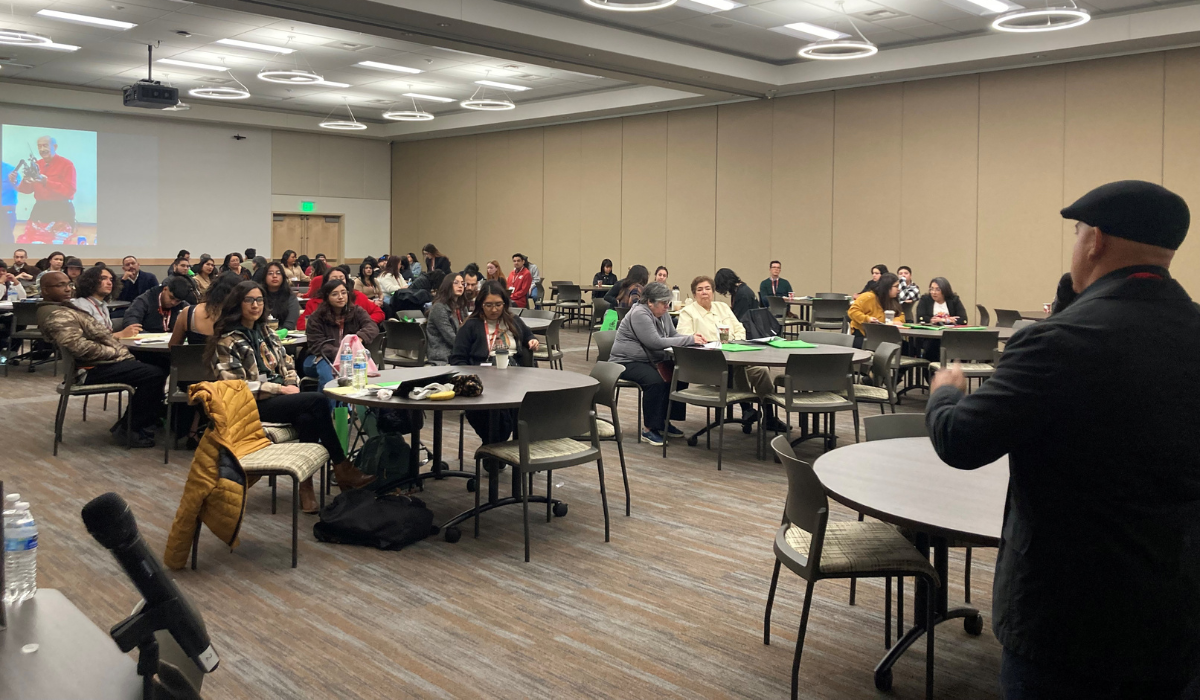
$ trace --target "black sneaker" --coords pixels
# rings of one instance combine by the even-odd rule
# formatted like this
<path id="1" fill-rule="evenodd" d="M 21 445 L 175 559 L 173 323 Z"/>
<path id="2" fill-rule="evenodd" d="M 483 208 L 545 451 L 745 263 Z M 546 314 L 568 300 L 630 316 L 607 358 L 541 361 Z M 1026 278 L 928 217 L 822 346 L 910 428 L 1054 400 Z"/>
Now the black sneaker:
<path id="1" fill-rule="evenodd" d="M 681 430 L 673 425 L 672 425 L 667 428 L 666 433 L 668 437 L 677 438 L 684 437 L 685 433 Z"/>

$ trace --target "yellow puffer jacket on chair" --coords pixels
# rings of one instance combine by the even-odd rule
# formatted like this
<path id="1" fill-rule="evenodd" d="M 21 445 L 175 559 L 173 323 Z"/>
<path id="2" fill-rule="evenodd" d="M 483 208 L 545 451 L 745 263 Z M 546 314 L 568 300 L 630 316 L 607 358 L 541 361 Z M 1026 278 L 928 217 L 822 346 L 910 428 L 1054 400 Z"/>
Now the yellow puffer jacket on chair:
<path id="1" fill-rule="evenodd" d="M 271 444 L 264 434 L 254 397 L 243 380 L 194 383 L 189 390 L 190 404 L 201 404 L 211 423 L 195 453 L 182 498 L 169 535 L 163 560 L 169 568 L 180 569 L 185 566 L 199 518 L 219 539 L 234 548 L 244 513 L 246 491 L 249 485 L 239 460 L 249 454 L 265 448 Z"/>

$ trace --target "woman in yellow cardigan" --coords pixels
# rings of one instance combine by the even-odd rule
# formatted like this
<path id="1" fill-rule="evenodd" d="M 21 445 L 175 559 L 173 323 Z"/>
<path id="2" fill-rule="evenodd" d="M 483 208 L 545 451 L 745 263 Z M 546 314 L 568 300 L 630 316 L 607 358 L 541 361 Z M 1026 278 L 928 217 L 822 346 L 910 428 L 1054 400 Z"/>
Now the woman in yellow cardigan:
<path id="1" fill-rule="evenodd" d="M 854 347 L 861 348 L 865 337 L 863 326 L 870 323 L 886 323 L 885 311 L 894 311 L 894 323 L 904 323 L 904 314 L 898 301 L 899 287 L 898 277 L 891 273 L 883 273 L 871 290 L 859 295 L 851 305 L 847 313 L 850 319 L 852 332 L 854 339 Z"/>

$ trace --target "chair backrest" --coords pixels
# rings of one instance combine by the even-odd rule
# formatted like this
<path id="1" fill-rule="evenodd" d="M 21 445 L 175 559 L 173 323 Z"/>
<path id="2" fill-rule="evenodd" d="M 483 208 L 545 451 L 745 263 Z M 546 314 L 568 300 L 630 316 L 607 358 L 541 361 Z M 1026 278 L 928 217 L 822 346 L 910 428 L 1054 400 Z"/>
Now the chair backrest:
<path id="1" fill-rule="evenodd" d="M 593 337 L 597 345 L 597 362 L 608 362 L 615 339 L 617 331 L 611 330 L 609 331 L 599 331 L 594 333 Z"/>
<path id="2" fill-rule="evenodd" d="M 928 436 L 924 413 L 898 413 L 896 414 L 884 414 L 865 417 L 864 422 L 867 441 Z"/>
<path id="3" fill-rule="evenodd" d="M 768 304 L 771 314 L 780 319 L 785 318 L 787 311 L 787 305 L 786 301 L 783 297 L 773 296 L 769 296 L 767 297 Z"/>
<path id="4" fill-rule="evenodd" d="M 546 343 L 550 348 L 557 349 L 561 349 L 560 336 L 560 330 L 564 320 L 560 318 L 554 318 L 550 323 L 545 330 Z"/>
<path id="5" fill-rule="evenodd" d="M 386 333 L 378 333 L 374 339 L 365 346 L 377 368 L 383 369 L 384 350 L 386 341 Z"/>
<path id="6" fill-rule="evenodd" d="M 818 298 L 812 300 L 812 318 L 814 322 L 836 322 L 840 323 L 850 308 L 851 302 L 848 298 L 844 297 L 838 298 Z"/>
<path id="7" fill-rule="evenodd" d="M 578 285 L 567 283 L 558 288 L 557 300 L 560 302 L 576 302 L 582 300 L 582 292 Z"/>
<path id="8" fill-rule="evenodd" d="M 981 331 L 947 330 L 942 333 L 941 342 L 941 362 L 946 363 L 956 360 L 967 362 L 990 362 L 994 361 L 999 339 L 999 331 Z"/>
<path id="9" fill-rule="evenodd" d="M 119 316 L 117 317 L 111 318 L 112 324 L 112 329 L 114 333 L 123 330 L 125 326 L 125 320 L 124 316 Z"/>
<path id="10" fill-rule="evenodd" d="M 979 315 L 979 325 L 987 327 L 991 325 L 990 315 L 987 309 L 981 304 L 976 304 Z"/>
<path id="11" fill-rule="evenodd" d="M 623 365 L 605 361 L 597 361 L 589 375 L 600 383 L 596 391 L 595 403 L 616 410 L 616 386 L 624 369 Z"/>
<path id="12" fill-rule="evenodd" d="M 672 385 L 676 382 L 686 382 L 693 385 L 705 385 L 724 390 L 726 386 L 728 374 L 728 364 L 722 352 L 708 349 L 687 347 L 676 347 L 674 350 L 675 366 Z"/>
<path id="13" fill-rule="evenodd" d="M 555 280 L 550 282 L 552 288 L 556 288 L 560 290 L 564 285 L 570 285 L 575 284 L 570 280 Z"/>
<path id="14" fill-rule="evenodd" d="M 996 327 L 1002 327 L 1009 328 L 1013 327 L 1014 323 L 1022 319 L 1020 312 L 1015 310 L 995 308 L 996 318 Z"/>
<path id="15" fill-rule="evenodd" d="M 397 318 L 421 319 L 426 317 L 423 312 L 419 310 L 398 310 L 396 312 Z"/>
<path id="16" fill-rule="evenodd" d="M 853 336 L 842 333 L 823 331 L 801 331 L 796 334 L 798 340 L 810 343 L 819 344 L 833 345 L 845 347 L 853 347 Z"/>
<path id="17" fill-rule="evenodd" d="M 518 415 L 520 442 L 525 443 L 574 437 L 592 434 L 594 417 L 593 408 L 596 396 L 596 388 L 588 386 L 565 389 L 528 392 L 523 399 Z"/>
<path id="18" fill-rule="evenodd" d="M 876 386 L 887 388 L 889 393 L 889 400 L 895 401 L 895 371 L 899 366 L 899 359 L 901 351 L 901 345 L 887 342 L 879 343 L 872 358 L 871 374 Z"/>
<path id="19" fill-rule="evenodd" d="M 903 314 L 903 318 L 908 322 L 913 322 L 915 319 L 915 307 L 917 302 L 914 301 L 910 302 L 901 303 L 901 313 Z"/>
<path id="20" fill-rule="evenodd" d="M 628 313 L 630 309 L 627 307 L 617 307 L 618 320 L 623 320 Z"/>
<path id="21" fill-rule="evenodd" d="M 391 350 L 398 350 L 410 359 L 419 360 L 423 363 L 426 356 L 426 338 L 424 330 L 420 324 L 403 322 L 393 319 L 388 319 L 385 323 L 385 348 Z"/>
<path id="22" fill-rule="evenodd" d="M 1022 318 L 1014 322 L 1012 326 L 1013 330 L 1015 331 L 1035 324 L 1037 321 L 1030 319 L 1026 319 Z"/>
<path id="23" fill-rule="evenodd" d="M 594 327 L 598 327 L 601 324 L 606 313 L 610 308 L 608 302 L 598 295 L 592 302 L 593 312 L 592 318 Z"/>
<path id="24" fill-rule="evenodd" d="M 848 299 L 848 295 L 843 293 L 825 292 L 813 294 L 813 299 Z"/>
<path id="25" fill-rule="evenodd" d="M 785 386 L 790 386 L 792 392 L 828 392 L 845 393 L 852 381 L 851 379 L 853 352 L 833 354 L 794 354 L 789 356 L 785 371 Z"/>
<path id="26" fill-rule="evenodd" d="M 14 328 L 24 326 L 30 326 L 34 327 L 38 326 L 37 310 L 39 303 L 24 301 L 26 302 L 18 302 L 13 304 L 13 322 Z"/>
<path id="27" fill-rule="evenodd" d="M 898 327 L 885 324 L 863 324 L 863 328 L 865 337 L 863 345 L 863 349 L 873 351 L 882 343 L 892 343 L 900 346 L 903 342 L 901 333 Z"/>
<path id="28" fill-rule="evenodd" d="M 182 344 L 170 348 L 170 391 L 174 391 L 177 383 L 193 383 L 207 381 L 214 381 L 217 377 L 212 364 L 204 362 L 205 345 L 199 344 Z"/>
<path id="29" fill-rule="evenodd" d="M 524 309 L 520 315 L 525 318 L 554 319 L 558 318 L 559 316 L 556 312 L 548 310 L 529 308 L 531 309 Z"/>
<path id="30" fill-rule="evenodd" d="M 64 393 L 69 392 L 76 382 L 77 374 L 76 362 L 74 356 L 66 348 L 58 347 L 58 350 L 64 364 L 63 378 L 64 377 L 63 383 Z"/>
<path id="31" fill-rule="evenodd" d="M 785 521 L 809 533 L 811 538 L 805 565 L 804 577 L 819 573 L 819 565 L 829 510 L 828 498 L 824 486 L 810 465 L 796 458 L 785 435 L 779 435 L 772 440 L 771 447 L 784 467 L 788 480 L 788 489 L 785 510 Z"/>

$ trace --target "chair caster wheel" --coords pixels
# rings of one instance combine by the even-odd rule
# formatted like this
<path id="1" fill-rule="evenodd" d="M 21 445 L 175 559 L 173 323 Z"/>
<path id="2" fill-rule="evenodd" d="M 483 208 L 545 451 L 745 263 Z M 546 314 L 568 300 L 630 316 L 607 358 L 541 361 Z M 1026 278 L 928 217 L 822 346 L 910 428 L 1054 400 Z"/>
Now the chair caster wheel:
<path id="1" fill-rule="evenodd" d="M 983 616 L 980 614 L 974 616 L 964 618 L 964 629 L 969 635 L 976 636 L 981 635 L 983 628 Z"/>
<path id="2" fill-rule="evenodd" d="M 553 505 L 553 512 L 554 516 L 559 517 L 566 517 L 568 510 L 568 503 L 558 502 Z"/>
<path id="3" fill-rule="evenodd" d="M 473 477 L 466 480 L 466 488 L 467 492 L 471 492 L 471 493 L 475 492 L 476 488 L 476 482 Z"/>
<path id="4" fill-rule="evenodd" d="M 892 688 L 893 676 L 891 668 L 886 670 L 876 672 L 874 678 L 875 687 L 882 692 L 890 692 Z"/>
<path id="5" fill-rule="evenodd" d="M 445 528 L 444 533 L 445 540 L 449 543 L 457 543 L 461 537 L 461 533 L 458 527 L 454 526 Z"/>
<path id="6" fill-rule="evenodd" d="M 698 438 L 692 437 L 687 439 L 687 443 L 689 447 L 694 447 L 698 445 Z"/>

